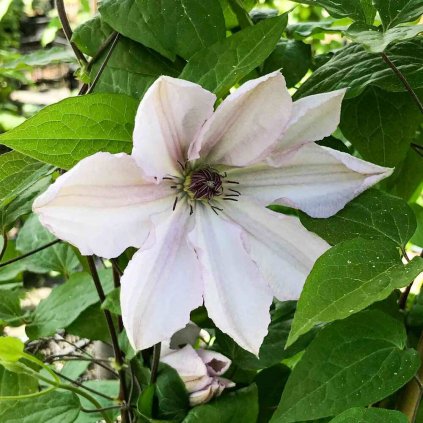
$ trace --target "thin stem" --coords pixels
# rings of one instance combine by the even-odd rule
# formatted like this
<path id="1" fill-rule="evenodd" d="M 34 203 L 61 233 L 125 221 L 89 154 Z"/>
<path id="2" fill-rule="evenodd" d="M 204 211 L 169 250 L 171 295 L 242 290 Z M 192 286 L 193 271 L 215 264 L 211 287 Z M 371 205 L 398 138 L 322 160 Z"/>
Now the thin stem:
<path id="1" fill-rule="evenodd" d="M 91 410 L 81 407 L 81 411 L 87 413 L 96 413 L 100 411 L 105 411 L 121 408 L 120 404 L 115 406 L 102 407 L 101 409 L 95 409 Z"/>
<path id="2" fill-rule="evenodd" d="M 3 233 L 3 245 L 0 254 L 0 261 L 1 261 L 6 251 L 8 242 L 8 237 L 6 229 Z"/>
<path id="3" fill-rule="evenodd" d="M 119 399 L 126 404 L 128 403 L 127 398 L 128 398 L 127 393 L 125 377 L 125 372 L 123 368 L 123 357 L 119 346 L 117 334 L 112 318 L 111 313 L 105 309 L 103 311 L 105 316 L 111 338 L 116 362 L 118 366 L 118 371 L 120 382 L 120 388 Z M 87 259 L 91 274 L 101 303 L 103 303 L 106 297 L 96 268 L 93 256 L 87 256 Z M 122 406 L 121 414 L 122 422 L 125 423 L 128 421 L 128 411 Z"/>
<path id="4" fill-rule="evenodd" d="M 95 77 L 93 81 L 86 92 L 86 94 L 90 94 L 93 90 L 95 87 L 109 60 L 115 47 L 116 46 L 119 39 L 120 34 L 116 33 L 114 37 L 113 41 L 108 52 Z"/>
<path id="5" fill-rule="evenodd" d="M 402 83 L 406 89 L 412 97 L 419 109 L 422 114 L 423 114 L 423 105 L 419 98 L 411 86 L 406 78 L 402 73 L 391 60 L 383 51 L 381 54 L 383 59 L 385 62 L 393 71 Z"/>
<path id="6" fill-rule="evenodd" d="M 31 251 L 20 256 L 14 258 L 3 263 L 0 263 L 0 268 L 1 268 L 10 264 L 14 263 L 39 252 L 56 244 L 61 242 L 61 240 L 57 239 L 55 240 L 50 242 L 46 244 Z"/>
<path id="7" fill-rule="evenodd" d="M 114 376 L 117 378 L 119 377 L 117 373 L 112 369 L 104 364 L 103 363 L 100 359 L 95 359 L 72 355 L 57 355 L 55 356 L 51 356 L 46 359 L 45 358 L 45 362 L 50 363 L 57 361 L 88 361 L 101 367 L 108 371 Z"/>
<path id="8" fill-rule="evenodd" d="M 77 387 L 75 387 L 71 385 L 62 384 L 58 384 L 57 387 L 58 388 L 71 391 L 85 398 L 95 406 L 97 410 L 102 416 L 104 420 L 108 423 L 114 423 L 104 411 L 100 403 L 94 398 L 86 392 L 83 390 Z"/>
<path id="9" fill-rule="evenodd" d="M 159 364 L 161 349 L 161 343 L 158 343 L 154 345 L 153 350 L 153 355 L 152 360 L 151 371 L 150 384 L 154 384 L 156 382 L 157 378 Z"/>
<path id="10" fill-rule="evenodd" d="M 64 375 L 57 371 L 53 370 L 55 374 L 67 381 L 73 384 L 90 392 L 94 394 L 102 397 L 111 401 L 115 401 L 116 399 L 106 395 L 87 386 L 83 385 L 83 384 Z"/>
<path id="11" fill-rule="evenodd" d="M 74 52 L 75 55 L 81 64 L 86 65 L 89 63 L 83 54 L 75 44 L 71 41 L 72 35 L 72 30 L 69 23 L 66 12 L 63 0 L 56 0 L 56 6 L 58 13 L 59 18 L 66 38 Z"/>
<path id="12" fill-rule="evenodd" d="M 86 70 L 90 70 L 95 62 L 97 61 L 102 54 L 110 45 L 112 41 L 113 41 L 117 34 L 118 33 L 114 31 L 109 35 L 89 62 Z"/>
<path id="13" fill-rule="evenodd" d="M 120 279 L 121 275 L 120 270 L 117 266 L 113 260 L 112 259 L 112 264 L 113 268 L 112 269 L 113 273 L 114 287 L 116 288 L 120 288 Z M 122 317 L 120 314 L 118 317 L 118 326 L 119 332 L 122 332 L 124 328 L 123 325 Z"/>

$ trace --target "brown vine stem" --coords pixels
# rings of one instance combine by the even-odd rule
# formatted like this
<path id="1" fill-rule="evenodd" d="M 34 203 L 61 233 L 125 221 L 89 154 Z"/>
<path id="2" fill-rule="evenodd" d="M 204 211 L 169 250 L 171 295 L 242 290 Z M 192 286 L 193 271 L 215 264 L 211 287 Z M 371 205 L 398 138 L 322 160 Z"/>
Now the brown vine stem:
<path id="1" fill-rule="evenodd" d="M 56 0 L 56 6 L 59 18 L 66 38 L 74 52 L 75 55 L 80 63 L 85 66 L 89 63 L 88 62 L 83 53 L 79 49 L 71 40 L 73 34 L 67 16 L 63 0 Z"/>
<path id="2" fill-rule="evenodd" d="M 123 356 L 119 346 L 116 328 L 115 328 L 111 314 L 108 310 L 104 309 L 104 313 L 111 338 L 116 362 L 120 381 L 120 386 L 119 399 L 122 401 L 123 405 L 121 409 L 121 419 L 122 423 L 126 423 L 130 420 L 128 411 L 126 407 L 128 403 L 128 395 L 126 385 L 125 371 L 123 367 Z M 101 303 L 103 303 L 106 297 L 96 268 L 93 256 L 87 256 L 87 259 L 91 274 Z"/>
<path id="3" fill-rule="evenodd" d="M 89 94 L 92 92 L 96 85 L 108 62 L 119 39 L 120 35 L 119 33 L 115 33 L 112 44 L 111 45 L 106 56 L 97 73 L 85 94 Z"/>
<path id="4" fill-rule="evenodd" d="M 157 379 L 159 363 L 161 350 L 161 343 L 158 343 L 154 345 L 153 350 L 153 355 L 152 360 L 151 371 L 150 384 L 154 384 L 155 383 Z"/>
<path id="5" fill-rule="evenodd" d="M 14 258 L 2 263 L 0 263 L 0 268 L 1 268 L 10 264 L 14 263 L 23 259 L 39 252 L 56 244 L 61 242 L 61 240 L 57 239 L 55 240 L 50 242 L 31 251 L 20 256 Z"/>
<path id="6" fill-rule="evenodd" d="M 406 78 L 402 73 L 386 54 L 386 53 L 382 52 L 381 54 L 383 59 L 385 62 L 392 70 L 396 75 L 401 82 L 412 97 L 419 109 L 422 114 L 423 114 L 423 105 L 419 98 L 411 86 Z"/>

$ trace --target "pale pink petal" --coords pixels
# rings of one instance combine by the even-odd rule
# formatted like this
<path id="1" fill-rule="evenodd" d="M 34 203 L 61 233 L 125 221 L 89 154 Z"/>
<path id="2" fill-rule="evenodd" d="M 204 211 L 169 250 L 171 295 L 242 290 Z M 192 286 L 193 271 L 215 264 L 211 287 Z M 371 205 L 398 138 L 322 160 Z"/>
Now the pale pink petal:
<path id="1" fill-rule="evenodd" d="M 198 406 L 196 405 L 204 404 L 208 402 L 214 397 L 216 393 L 219 389 L 219 385 L 218 381 L 217 381 L 212 378 L 211 379 L 211 383 L 204 388 L 204 389 L 194 392 L 189 395 L 189 402 L 191 407 Z"/>
<path id="2" fill-rule="evenodd" d="M 203 289 L 198 259 L 192 247 L 187 244 L 186 238 L 189 225 L 193 220 L 189 215 L 189 209 L 180 204 L 160 225 L 156 221 L 164 215 L 157 216 L 154 222 L 156 229 L 154 245 L 148 249 L 141 249 L 135 254 L 125 270 L 121 280 L 121 302 L 123 322 L 129 339 L 134 349 L 141 350 L 152 346 L 157 343 L 170 338 L 177 331 L 183 328 L 189 321 L 190 311 L 202 304 Z"/>
<path id="3" fill-rule="evenodd" d="M 272 156 L 275 163 L 285 151 L 309 142 L 318 141 L 332 134 L 337 128 L 340 121 L 341 106 L 346 90 L 343 89 L 335 91 L 309 96 L 301 99 L 293 103 L 292 115 L 285 132 L 277 144 Z"/>
<path id="4" fill-rule="evenodd" d="M 147 237 L 151 227 L 150 220 L 151 216 L 168 208 L 171 209 L 173 200 L 171 189 L 165 184 L 159 185 L 146 181 L 134 160 L 126 154 L 97 153 L 84 159 L 69 171 L 60 177 L 40 196 L 33 202 L 33 210 L 39 217 L 41 223 L 56 236 L 76 246 L 84 256 L 94 254 L 107 258 L 116 257 L 129 247 L 140 247 Z"/>
<path id="5" fill-rule="evenodd" d="M 270 321 L 269 308 L 272 302 L 272 294 L 260 275 L 257 267 L 245 251 L 241 238 L 241 228 L 219 216 L 215 215 L 209 206 L 198 204 L 195 211 L 196 225 L 188 237 L 195 247 L 201 263 L 204 286 L 204 301 L 210 317 L 219 329 L 231 336 L 240 346 L 247 350 L 257 354 L 264 337 L 267 333 L 267 328 Z"/>
<path id="6" fill-rule="evenodd" d="M 264 205 L 273 204 L 280 204 L 299 209 L 314 217 L 323 218 L 331 216 L 343 208 L 348 202 L 373 185 L 390 175 L 393 169 L 375 165 L 339 151 L 309 143 L 286 154 L 278 167 L 263 164 L 243 169 L 233 169 L 228 172 L 228 177 L 239 182 L 238 190 L 244 195 L 253 197 Z"/>
<path id="7" fill-rule="evenodd" d="M 146 174 L 160 179 L 167 174 L 174 174 L 180 171 L 178 161 L 183 164 L 187 159 L 188 147 L 193 140 L 204 123 L 213 114 L 213 106 L 216 99 L 215 95 L 194 83 L 166 76 L 162 76 L 156 80 L 146 93 L 139 106 L 136 117 L 133 139 L 134 145 L 132 153 L 136 161 Z"/>
<path id="8" fill-rule="evenodd" d="M 244 241 L 250 256 L 257 264 L 261 274 L 271 288 L 275 296 L 280 300 L 291 300 L 298 299 L 305 281 L 317 258 L 329 248 L 328 244 L 316 235 L 306 230 L 300 223 L 298 218 L 272 212 L 259 204 L 242 197 L 238 203 L 225 204 L 224 213 L 239 224 L 244 230 Z"/>
<path id="9" fill-rule="evenodd" d="M 198 349 L 197 353 L 207 367 L 209 375 L 214 376 L 219 376 L 224 374 L 229 368 L 231 364 L 231 360 L 223 355 L 217 352 L 203 349 Z"/>
<path id="10" fill-rule="evenodd" d="M 172 352 L 161 358 L 160 361 L 174 368 L 184 383 L 186 388 L 189 393 L 201 390 L 211 383 L 213 379 L 208 375 L 207 368 L 203 361 L 191 345 L 187 345 L 183 348 Z"/>
<path id="11" fill-rule="evenodd" d="M 275 143 L 281 135 L 291 115 L 292 100 L 286 88 L 285 80 L 279 72 L 275 72 L 260 78 L 248 81 L 232 94 L 227 97 L 217 109 L 213 116 L 208 120 L 194 144 L 190 147 L 189 156 L 190 160 L 200 157 L 207 158 L 208 163 L 215 163 L 242 166 L 259 160 L 263 157 L 273 148 Z"/>

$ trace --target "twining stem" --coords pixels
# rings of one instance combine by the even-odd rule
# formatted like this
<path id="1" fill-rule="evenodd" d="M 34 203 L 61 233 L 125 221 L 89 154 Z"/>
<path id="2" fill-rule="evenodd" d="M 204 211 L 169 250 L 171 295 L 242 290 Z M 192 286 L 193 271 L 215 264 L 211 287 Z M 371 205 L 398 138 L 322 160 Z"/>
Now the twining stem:
<path id="1" fill-rule="evenodd" d="M 59 18 L 66 38 L 74 52 L 74 53 L 81 65 L 87 65 L 88 61 L 83 54 L 75 44 L 71 41 L 72 35 L 72 30 L 69 23 L 66 12 L 63 0 L 56 0 L 56 6 L 58 13 Z"/>
<path id="2" fill-rule="evenodd" d="M 120 35 L 119 33 L 115 33 L 113 40 L 113 41 L 106 56 L 97 73 L 85 94 L 89 94 L 92 92 L 95 87 L 109 60 L 115 47 L 116 46 L 119 39 Z"/>
<path id="3" fill-rule="evenodd" d="M 159 364 L 161 349 L 161 343 L 158 343 L 154 345 L 153 349 L 153 353 L 151 369 L 150 384 L 154 384 L 156 382 L 157 378 Z"/>
<path id="4" fill-rule="evenodd" d="M 123 356 L 119 346 L 117 334 L 111 314 L 107 309 L 103 310 L 111 338 L 116 363 L 118 367 L 118 371 L 120 382 L 120 389 L 119 398 L 125 405 L 128 403 L 128 399 L 126 385 L 125 371 L 123 367 Z M 87 259 L 91 274 L 101 303 L 103 303 L 106 297 L 96 268 L 93 256 L 87 256 Z M 125 423 L 129 421 L 128 411 L 125 407 L 121 407 L 121 413 L 122 423 Z"/>
<path id="5" fill-rule="evenodd" d="M 109 35 L 99 48 L 88 64 L 87 68 L 88 72 L 92 67 L 93 65 L 110 45 L 118 33 L 114 31 Z"/>
<path id="6" fill-rule="evenodd" d="M 6 251 L 8 242 L 8 238 L 7 231 L 4 231 L 3 234 L 3 245 L 0 254 L 0 262 L 3 257 Z"/>
<path id="7" fill-rule="evenodd" d="M 115 398 L 113 398 L 89 387 L 84 385 L 81 383 L 66 376 L 61 373 L 54 370 L 53 370 L 56 375 L 73 384 L 94 394 L 98 396 L 100 396 L 111 401 L 115 401 Z"/>
<path id="8" fill-rule="evenodd" d="M 398 78 L 402 83 L 413 99 L 418 107 L 421 113 L 423 114 L 423 104 L 411 86 L 406 78 L 402 73 L 386 54 L 383 51 L 381 54 L 383 59 L 387 65 L 391 68 Z"/>
<path id="9" fill-rule="evenodd" d="M 112 260 L 112 266 L 114 286 L 116 288 L 120 288 L 120 280 L 121 274 L 118 269 L 118 268 L 114 263 Z M 122 316 L 118 316 L 118 326 L 119 332 L 122 332 L 124 328 L 123 325 Z"/>
<path id="10" fill-rule="evenodd" d="M 2 263 L 0 263 L 0 268 L 1 268 L 10 264 L 14 263 L 23 259 L 39 252 L 56 244 L 61 242 L 61 240 L 57 239 L 55 240 L 50 242 L 33 250 L 29 251 L 29 252 L 22 255 L 14 258 Z"/>

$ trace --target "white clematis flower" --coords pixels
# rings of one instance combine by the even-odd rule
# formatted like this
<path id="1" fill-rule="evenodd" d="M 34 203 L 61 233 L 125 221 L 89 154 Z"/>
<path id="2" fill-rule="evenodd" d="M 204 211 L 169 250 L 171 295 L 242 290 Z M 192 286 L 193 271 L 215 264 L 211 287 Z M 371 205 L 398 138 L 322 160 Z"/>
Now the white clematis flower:
<path id="1" fill-rule="evenodd" d="M 293 103 L 281 74 L 277 72 L 247 82 L 226 98 L 214 112 L 215 95 L 194 83 L 168 77 L 160 77 L 149 89 L 142 100 L 136 117 L 132 155 L 99 153 L 86 158 L 61 177 L 34 202 L 34 209 L 43 225 L 58 237 L 78 247 L 83 255 L 94 254 L 108 258 L 116 257 L 130 246 L 140 248 L 128 265 L 122 278 L 121 301 L 124 325 L 131 343 L 137 350 L 147 348 L 169 337 L 189 321 L 190 311 L 204 303 L 216 325 L 245 349 L 257 355 L 269 323 L 269 308 L 274 296 L 280 300 L 297 299 L 315 260 L 329 247 L 327 243 L 304 228 L 297 218 L 275 213 L 264 207 L 272 202 L 299 208 L 314 217 L 328 217 L 342 209 L 346 203 L 372 185 L 391 174 L 391 170 L 313 143 L 334 132 L 339 122 L 343 90 L 308 97 Z"/>
<path id="2" fill-rule="evenodd" d="M 196 350 L 189 344 L 178 350 L 169 350 L 166 355 L 161 356 L 160 361 L 170 366 L 176 370 L 184 384 L 189 395 L 190 406 L 193 406 L 208 402 L 213 398 L 219 396 L 225 388 L 235 387 L 235 383 L 220 376 L 227 371 L 231 364 L 231 360 L 219 353 L 203 349 Z"/>

